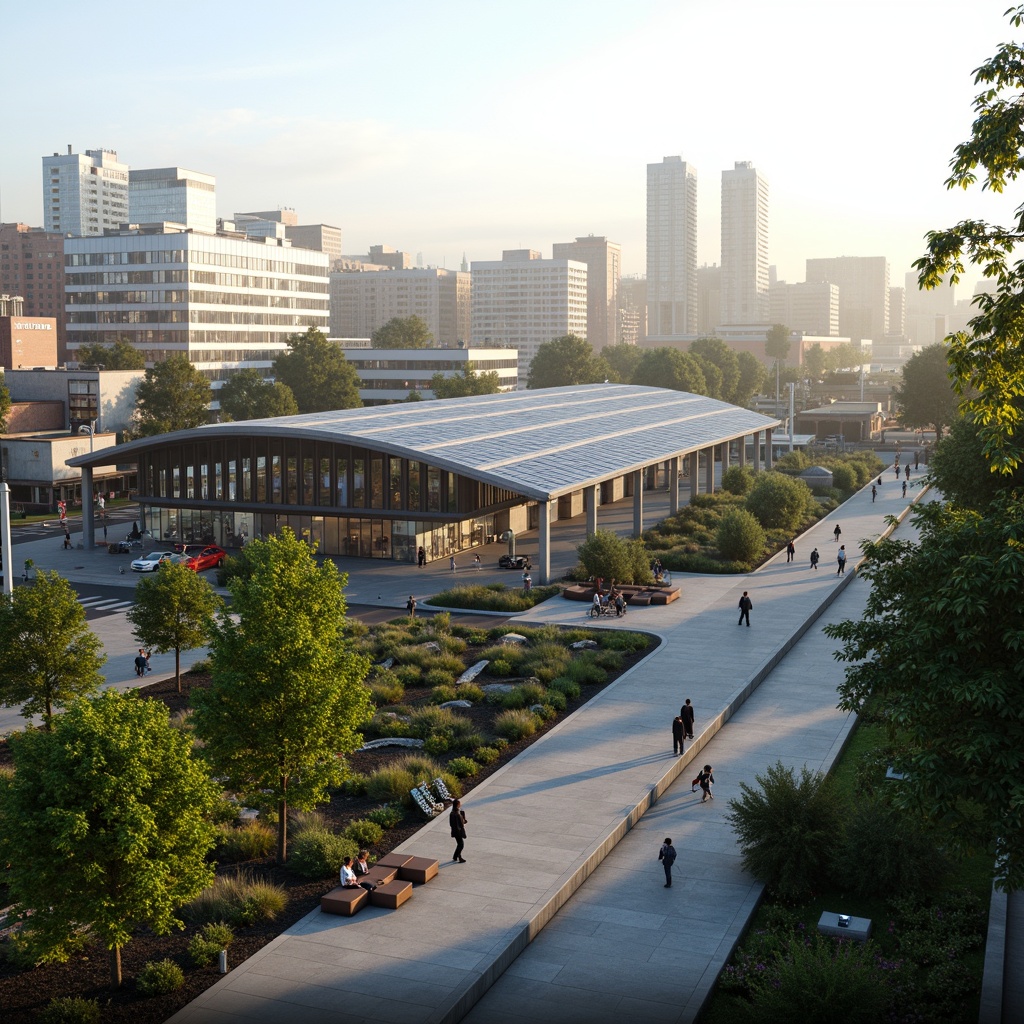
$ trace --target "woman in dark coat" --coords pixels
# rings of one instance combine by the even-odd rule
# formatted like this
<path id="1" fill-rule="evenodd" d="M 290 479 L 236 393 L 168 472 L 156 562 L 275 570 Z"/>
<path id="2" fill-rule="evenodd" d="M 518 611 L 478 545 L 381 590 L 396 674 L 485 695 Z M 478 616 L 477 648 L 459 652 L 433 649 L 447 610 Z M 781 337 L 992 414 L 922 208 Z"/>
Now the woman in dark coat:
<path id="1" fill-rule="evenodd" d="M 456 847 L 453 858 L 456 862 L 465 863 L 466 859 L 462 855 L 466 834 L 466 815 L 461 809 L 461 801 L 457 799 L 453 801 L 450 817 L 451 836 L 456 839 Z"/>

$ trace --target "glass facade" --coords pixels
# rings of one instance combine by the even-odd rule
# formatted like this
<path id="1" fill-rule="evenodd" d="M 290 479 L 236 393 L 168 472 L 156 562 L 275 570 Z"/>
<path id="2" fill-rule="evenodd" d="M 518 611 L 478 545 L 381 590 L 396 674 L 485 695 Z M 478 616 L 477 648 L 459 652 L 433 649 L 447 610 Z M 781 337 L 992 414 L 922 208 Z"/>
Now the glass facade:
<path id="1" fill-rule="evenodd" d="M 423 546 L 430 560 L 488 542 L 495 532 L 495 514 L 524 501 L 515 492 L 477 481 L 422 462 L 353 446 L 297 437 L 218 437 L 213 440 L 161 445 L 139 455 L 139 500 L 145 511 L 146 526 L 155 538 L 240 547 L 250 538 L 270 536 L 286 524 L 325 554 L 415 562 L 418 548 Z"/>

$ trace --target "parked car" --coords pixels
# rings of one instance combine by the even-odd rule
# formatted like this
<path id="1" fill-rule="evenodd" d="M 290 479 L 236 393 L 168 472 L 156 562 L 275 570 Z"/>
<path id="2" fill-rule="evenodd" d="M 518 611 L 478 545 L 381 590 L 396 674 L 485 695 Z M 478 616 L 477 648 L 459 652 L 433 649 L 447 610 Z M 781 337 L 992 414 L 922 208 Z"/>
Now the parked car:
<path id="1" fill-rule="evenodd" d="M 227 552 L 215 545 L 187 545 L 183 553 L 183 563 L 195 571 L 203 571 L 210 568 L 219 568 L 227 557 Z"/>
<path id="2" fill-rule="evenodd" d="M 506 554 L 499 557 L 498 567 L 502 569 L 515 569 L 519 570 L 528 569 L 532 567 L 528 556 L 513 556 Z"/>
<path id="3" fill-rule="evenodd" d="M 174 556 L 173 551 L 153 551 L 131 562 L 131 570 L 137 572 L 149 572 L 156 571 L 160 564 L 166 561 L 170 561 Z"/>

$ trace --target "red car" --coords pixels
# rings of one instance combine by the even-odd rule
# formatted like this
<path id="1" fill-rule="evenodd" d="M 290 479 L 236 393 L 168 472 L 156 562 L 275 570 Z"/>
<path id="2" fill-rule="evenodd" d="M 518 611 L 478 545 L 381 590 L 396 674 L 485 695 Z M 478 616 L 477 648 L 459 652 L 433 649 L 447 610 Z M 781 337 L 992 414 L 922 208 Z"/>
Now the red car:
<path id="1" fill-rule="evenodd" d="M 211 568 L 219 568 L 227 557 L 227 553 L 220 547 L 213 545 L 189 545 L 184 548 L 183 557 L 184 564 L 195 571 L 201 571 Z"/>

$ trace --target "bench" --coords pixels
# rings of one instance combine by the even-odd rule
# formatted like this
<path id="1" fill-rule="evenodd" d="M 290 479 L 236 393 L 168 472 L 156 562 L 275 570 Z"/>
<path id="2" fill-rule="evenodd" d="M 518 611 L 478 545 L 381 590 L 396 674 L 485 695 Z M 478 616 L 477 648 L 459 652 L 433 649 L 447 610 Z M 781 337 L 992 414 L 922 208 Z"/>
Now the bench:
<path id="1" fill-rule="evenodd" d="M 398 868 L 398 879 L 423 885 L 438 874 L 438 861 L 433 859 L 418 857 L 410 857 L 408 861 Z"/>
<path id="2" fill-rule="evenodd" d="M 372 905 L 395 910 L 411 897 L 413 888 L 412 883 L 408 881 L 397 880 L 379 886 L 368 894 Z"/>
<path id="3" fill-rule="evenodd" d="M 398 868 L 390 866 L 382 866 L 378 863 L 371 867 L 367 873 L 358 877 L 359 883 L 368 882 L 378 886 L 384 884 L 394 881 L 398 873 Z"/>
<path id="4" fill-rule="evenodd" d="M 370 894 L 365 888 L 345 888 L 338 886 L 326 894 L 321 899 L 321 912 L 348 916 L 352 916 L 369 901 Z"/>

